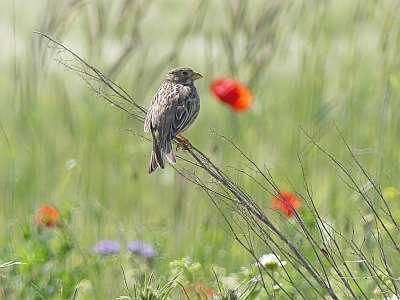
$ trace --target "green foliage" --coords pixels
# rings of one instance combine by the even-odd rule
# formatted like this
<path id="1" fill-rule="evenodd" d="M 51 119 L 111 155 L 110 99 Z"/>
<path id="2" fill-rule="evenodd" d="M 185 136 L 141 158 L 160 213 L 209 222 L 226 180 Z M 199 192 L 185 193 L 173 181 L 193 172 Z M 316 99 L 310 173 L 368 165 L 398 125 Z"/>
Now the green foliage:
<path id="1" fill-rule="evenodd" d="M 193 262 L 188 258 L 183 258 L 180 260 L 175 260 L 171 262 L 170 263 L 171 274 L 175 279 L 176 277 L 176 282 L 181 284 L 184 285 L 190 284 L 194 284 L 196 279 L 195 274 L 201 267 L 201 264 L 197 262 Z"/>
<path id="2" fill-rule="evenodd" d="M 2 5 L 3 39 L 0 79 L 0 246 L 0 298 L 13 299 L 62 298 L 87 299 L 110 299 L 119 296 L 134 299 L 235 299 L 296 298 L 298 294 L 282 269 L 265 271 L 254 269 L 254 259 L 234 240 L 229 227 L 206 194 L 175 173 L 170 166 L 150 176 L 146 172 L 151 145 L 141 134 L 143 126 L 88 92 L 84 81 L 55 61 L 64 56 L 32 31 L 39 30 L 56 37 L 129 92 L 135 100 L 147 108 L 166 71 L 179 65 L 188 65 L 205 76 L 197 85 L 203 102 L 198 120 L 185 135 L 252 195 L 260 208 L 285 236 L 305 254 L 313 265 L 330 253 L 341 262 L 351 258 L 353 251 L 337 233 L 351 239 L 370 257 L 378 257 L 383 250 L 390 254 L 382 261 L 376 260 L 376 269 L 388 264 L 392 277 L 378 272 L 374 277 L 386 288 L 378 287 L 368 274 L 369 270 L 362 262 L 352 262 L 349 268 L 360 273 L 358 280 L 347 278 L 351 286 L 358 284 L 377 299 L 392 297 L 400 272 L 398 261 L 398 226 L 384 213 L 380 224 L 360 194 L 325 157 L 301 132 L 299 124 L 319 143 L 346 166 L 365 194 L 378 202 L 379 196 L 349 156 L 340 140 L 334 121 L 362 165 L 374 178 L 396 222 L 400 221 L 399 173 L 400 119 L 398 115 L 398 100 L 400 96 L 400 9 L 397 1 L 278 1 L 207 0 L 189 1 L 82 1 L 6 2 Z M 298 212 L 305 224 L 321 243 L 313 248 L 306 244 L 300 226 L 270 209 L 271 194 L 244 173 L 252 174 L 252 169 L 219 134 L 229 137 L 264 170 L 268 169 L 279 187 L 294 190 L 307 199 L 306 183 L 310 188 L 313 201 L 321 217 L 329 225 L 324 231 L 311 213 L 312 207 L 304 202 Z M 253 106 L 239 115 L 214 99 L 209 90 L 210 81 L 219 76 L 235 77 L 248 87 L 253 95 Z M 44 202 L 52 202 L 60 208 L 62 224 L 53 229 L 33 225 L 33 213 Z M 134 238 L 153 244 L 158 255 L 151 263 L 126 252 L 125 245 Z M 92 246 L 101 239 L 117 239 L 122 245 L 120 254 L 105 257 L 91 253 Z M 310 294 L 293 264 L 288 263 L 286 270 L 300 291 Z M 270 252 L 264 242 L 249 240 L 257 257 Z M 184 159 L 190 157 L 183 151 L 177 151 L 180 157 L 177 167 L 195 171 Z M 233 230 L 244 235 L 248 225 L 233 218 Z M 394 242 L 380 235 L 386 228 L 395 238 Z M 332 251 L 335 241 L 344 249 L 341 253 Z M 223 266 L 224 272 L 211 272 L 216 265 Z M 210 187 L 216 183 L 198 174 Z M 235 212 L 221 210 L 228 218 Z M 289 295 L 285 294 L 274 280 L 281 284 Z M 342 299 L 352 298 L 343 291 Z M 242 266 L 250 271 L 242 275 Z M 204 289 L 196 290 L 198 281 Z"/>
<path id="3" fill-rule="evenodd" d="M 23 262 L 23 264 L 10 268 L 4 277 L 0 279 L 2 281 L 3 293 L 7 296 L 11 296 L 16 299 L 57 298 L 70 298 L 73 294 L 76 285 L 82 280 L 87 277 L 89 270 L 85 264 L 85 258 L 79 251 L 72 242 L 73 235 L 63 227 L 52 229 L 43 228 L 31 225 L 27 222 L 21 225 L 23 233 L 23 240 L 16 244 L 12 244 L 2 250 L 1 257 L 13 257 L 18 260 Z"/>
<path id="4" fill-rule="evenodd" d="M 144 276 L 142 281 L 136 281 L 133 288 L 133 291 L 131 291 L 128 288 L 129 296 L 122 296 L 117 299 L 130 299 L 153 300 L 170 299 L 169 294 L 174 286 L 174 278 L 163 286 L 158 285 L 154 285 L 154 277 L 152 273 L 150 276 Z"/>

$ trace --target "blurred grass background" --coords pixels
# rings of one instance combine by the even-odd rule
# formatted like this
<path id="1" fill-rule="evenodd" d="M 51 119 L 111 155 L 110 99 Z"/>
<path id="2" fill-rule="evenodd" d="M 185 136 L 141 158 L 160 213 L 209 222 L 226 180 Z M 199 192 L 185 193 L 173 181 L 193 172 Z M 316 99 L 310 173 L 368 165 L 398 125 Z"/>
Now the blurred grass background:
<path id="1" fill-rule="evenodd" d="M 167 71 L 175 66 L 189 66 L 205 76 L 197 84 L 202 100 L 200 117 L 186 134 L 190 141 L 222 165 L 246 168 L 235 152 L 211 131 L 233 138 L 236 144 L 260 165 L 268 166 L 280 187 L 291 188 L 288 179 L 301 190 L 303 180 L 297 156 L 301 157 L 319 209 L 323 216 L 338 224 L 348 224 L 355 211 L 362 213 L 364 204 L 342 182 L 336 169 L 308 143 L 298 126 L 302 124 L 328 151 L 347 162 L 345 149 L 334 126 L 335 122 L 365 167 L 379 180 L 382 187 L 399 187 L 399 161 L 400 119 L 398 115 L 400 55 L 400 10 L 398 1 L 242 1 L 238 0 L 202 1 L 49 1 L 27 2 L 18 1 L 2 2 L 0 37 L 3 43 L 0 59 L 1 69 L 0 133 L 1 240 L 3 245 L 19 242 L 19 223 L 30 219 L 40 203 L 51 202 L 61 210 L 73 212 L 72 230 L 77 233 L 81 247 L 90 248 L 100 239 L 110 238 L 126 240 L 140 238 L 155 245 L 157 250 L 156 270 L 161 273 L 168 269 L 168 261 L 189 255 L 206 267 L 216 263 L 233 273 L 253 260 L 231 238 L 220 225 L 223 221 L 205 194 L 177 175 L 170 167 L 149 176 L 147 170 L 151 144 L 129 133 L 126 128 L 141 132 L 142 127 L 122 112 L 105 104 L 90 93 L 79 78 L 54 61 L 54 51 L 32 31 L 37 30 L 59 38 L 63 43 L 126 89 L 136 101 L 147 107 Z M 247 112 L 236 114 L 214 99 L 209 90 L 210 82 L 218 76 L 234 77 L 249 87 L 253 95 L 253 105 Z M 270 196 L 259 190 L 257 201 L 268 211 L 270 204 Z M 251 189 L 252 184 L 237 173 L 236 178 Z M 398 194 L 392 208 L 399 209 Z M 180 160 L 177 165 L 191 168 Z"/>

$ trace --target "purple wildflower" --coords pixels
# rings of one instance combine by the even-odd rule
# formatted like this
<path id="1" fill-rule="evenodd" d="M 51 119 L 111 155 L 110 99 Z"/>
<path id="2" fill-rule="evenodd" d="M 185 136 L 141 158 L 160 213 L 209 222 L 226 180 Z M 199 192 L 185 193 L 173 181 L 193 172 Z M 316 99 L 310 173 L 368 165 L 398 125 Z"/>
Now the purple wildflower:
<path id="1" fill-rule="evenodd" d="M 119 253 L 120 249 L 120 246 L 118 242 L 114 240 L 101 240 L 103 241 L 99 241 L 92 249 L 93 252 L 104 255 L 112 254 L 116 254 Z"/>
<path id="2" fill-rule="evenodd" d="M 140 241 L 136 240 L 135 240 L 131 242 L 127 245 L 127 250 L 132 253 L 140 253 L 143 246 L 143 245 Z"/>
<path id="3" fill-rule="evenodd" d="M 150 259 L 154 258 L 155 254 L 155 252 L 152 246 L 148 244 L 144 244 L 141 242 L 137 240 L 134 240 L 127 245 L 127 250 L 132 253 L 137 254 L 143 257 L 143 258 Z"/>
<path id="4" fill-rule="evenodd" d="M 141 251 L 141 255 L 145 258 L 147 259 L 151 259 L 154 258 L 155 254 L 155 252 L 152 246 L 147 244 L 144 244 Z"/>

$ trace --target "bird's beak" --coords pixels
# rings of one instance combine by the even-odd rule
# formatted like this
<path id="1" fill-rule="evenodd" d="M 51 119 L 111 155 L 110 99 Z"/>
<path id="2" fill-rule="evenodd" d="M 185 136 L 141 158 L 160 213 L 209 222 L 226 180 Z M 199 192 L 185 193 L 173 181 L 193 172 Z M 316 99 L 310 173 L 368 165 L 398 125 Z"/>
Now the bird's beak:
<path id="1" fill-rule="evenodd" d="M 195 80 L 203 78 L 204 77 L 200 74 L 196 72 L 194 72 L 191 78 L 193 80 Z"/>

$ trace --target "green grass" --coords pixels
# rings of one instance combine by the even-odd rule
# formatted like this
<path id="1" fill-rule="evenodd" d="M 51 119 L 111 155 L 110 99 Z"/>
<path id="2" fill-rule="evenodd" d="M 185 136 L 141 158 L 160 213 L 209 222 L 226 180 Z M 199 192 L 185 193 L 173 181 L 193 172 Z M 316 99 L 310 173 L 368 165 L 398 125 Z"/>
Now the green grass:
<path id="1" fill-rule="evenodd" d="M 302 158 L 308 183 L 312 186 L 314 201 L 323 219 L 329 220 L 346 234 L 351 234 L 352 225 L 361 236 L 365 232 L 362 224 L 352 224 L 355 213 L 369 214 L 366 204 L 339 179 L 339 170 L 310 143 L 299 128 L 300 124 L 326 149 L 351 169 L 351 162 L 335 126 L 335 122 L 363 165 L 378 181 L 382 189 L 389 187 L 399 188 L 400 138 L 398 108 L 400 93 L 400 27 L 398 1 L 339 1 L 318 2 L 298 1 L 168 1 L 161 2 L 128 1 L 126 13 L 118 14 L 125 1 L 77 1 L 76 5 L 14 2 L 3 5 L 3 41 L 0 101 L 0 239 L 4 249 L 0 262 L 26 260 L 27 265 L 9 267 L 15 271 L 5 274 L 11 280 L 19 268 L 25 268 L 25 275 L 33 271 L 35 264 L 20 253 L 38 249 L 31 236 L 29 246 L 23 234 L 32 223 L 34 211 L 45 201 L 54 204 L 68 220 L 66 235 L 74 236 L 73 247 L 80 247 L 85 255 L 75 250 L 56 268 L 66 276 L 77 266 L 81 266 L 82 276 L 93 284 L 96 298 L 109 299 L 125 293 L 120 265 L 129 266 L 127 257 L 99 266 L 84 258 L 98 240 L 111 238 L 126 242 L 137 238 L 154 245 L 157 253 L 154 265 L 155 276 L 167 283 L 170 262 L 188 256 L 202 265 L 197 278 L 216 288 L 211 266 L 218 265 L 235 274 L 255 261 L 226 231 L 226 223 L 205 193 L 175 173 L 171 167 L 148 176 L 147 169 L 151 144 L 123 129 L 142 132 L 142 125 L 90 93 L 77 75 L 67 71 L 52 58 L 65 55 L 58 54 L 32 31 L 38 30 L 60 38 L 64 44 L 121 85 L 139 103 L 147 108 L 166 71 L 176 66 L 189 65 L 205 76 L 197 83 L 203 105 L 198 120 L 186 134 L 190 141 L 222 166 L 248 170 L 248 163 L 239 158 L 234 149 L 211 131 L 228 137 L 258 164 L 269 168 L 279 187 L 292 190 L 289 180 L 299 191 L 304 192 L 302 175 L 297 154 Z M 249 87 L 254 97 L 252 107 L 244 113 L 236 114 L 214 99 L 209 90 L 210 81 L 219 76 L 235 77 Z M 281 218 L 269 210 L 271 197 L 244 175 L 231 170 L 232 177 L 243 185 L 270 217 L 278 222 L 282 231 L 295 240 L 300 239 Z M 396 217 L 400 218 L 398 194 L 388 203 Z M 354 168 L 353 175 L 361 185 L 367 183 Z M 306 219 L 310 216 L 304 205 L 298 213 Z M 256 253 L 265 254 L 267 250 L 260 242 Z M 193 168 L 179 159 L 178 168 Z M 71 158 L 76 164 L 73 169 L 65 168 Z M 133 47 L 123 55 L 131 40 Z M 370 294 L 375 288 L 365 283 Z M 78 282 L 71 281 L 70 292 Z M 367 251 L 378 251 L 375 246 Z"/>

